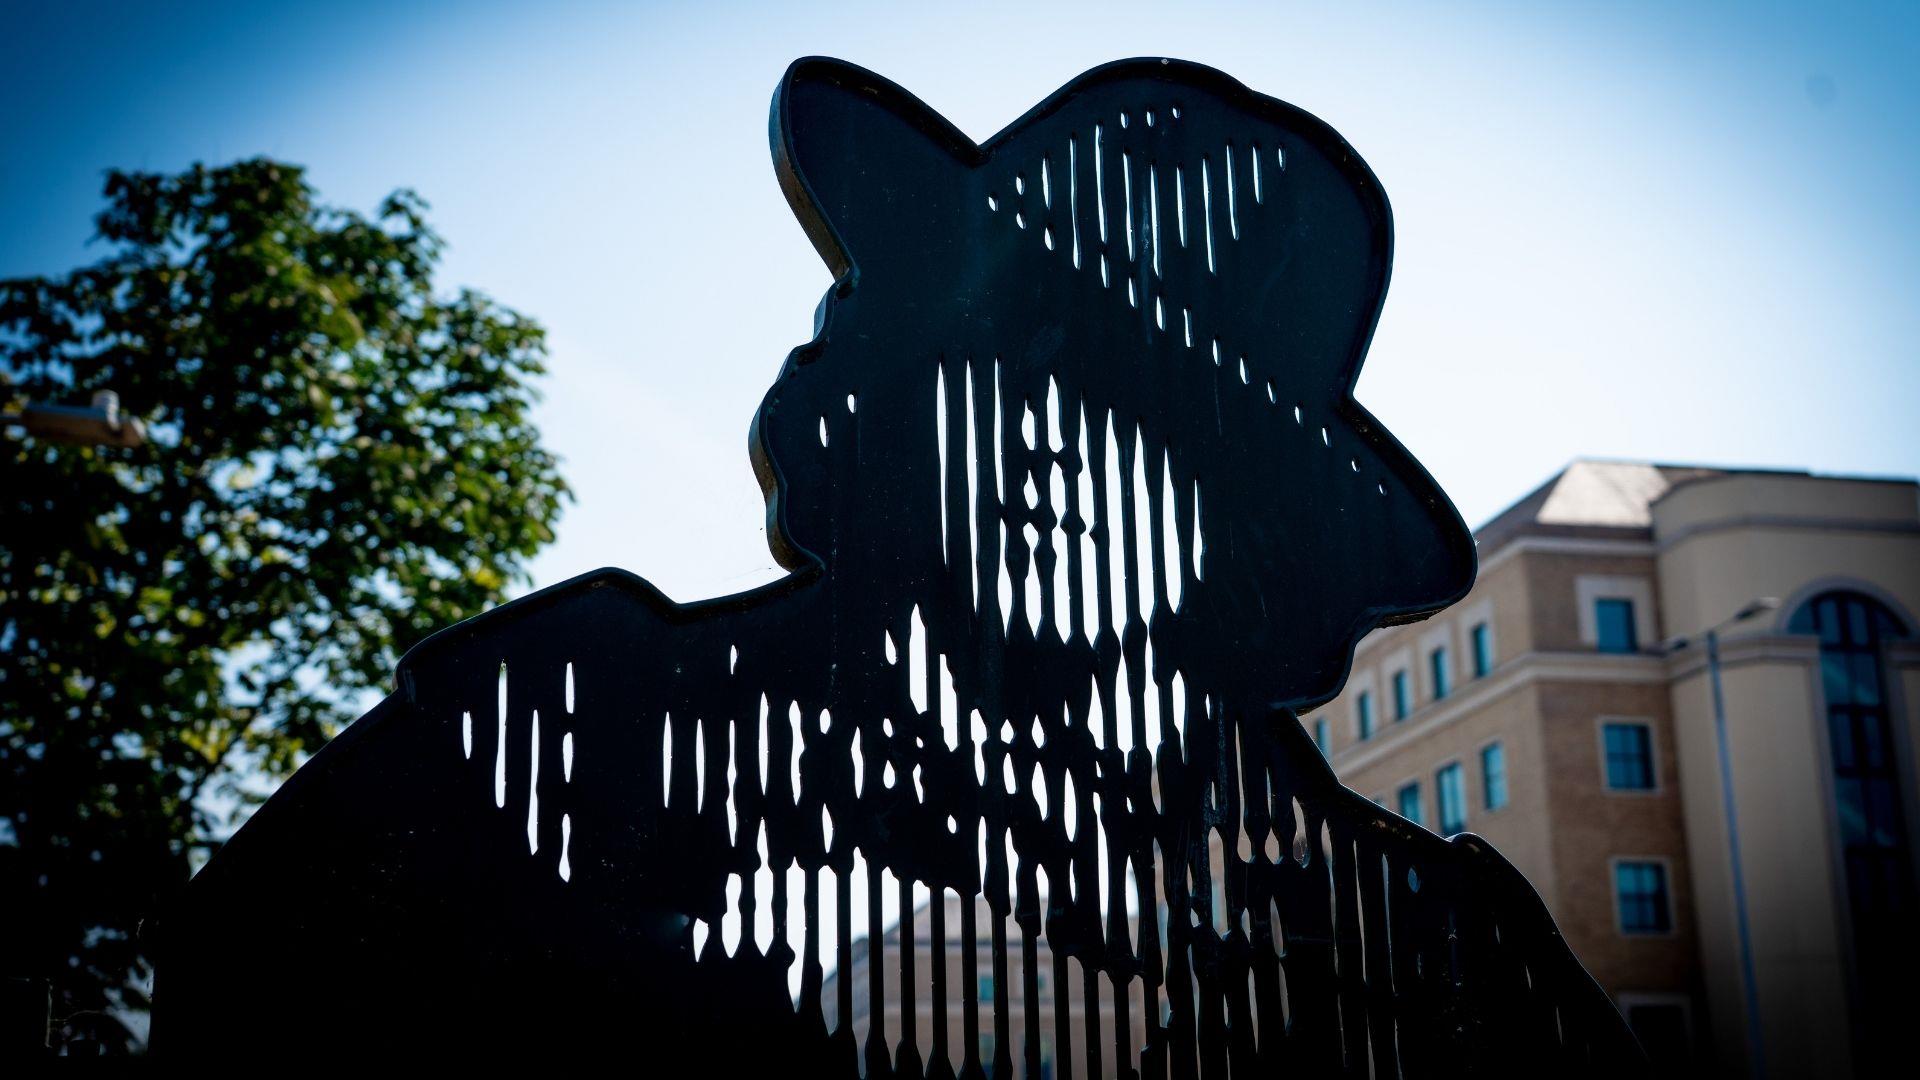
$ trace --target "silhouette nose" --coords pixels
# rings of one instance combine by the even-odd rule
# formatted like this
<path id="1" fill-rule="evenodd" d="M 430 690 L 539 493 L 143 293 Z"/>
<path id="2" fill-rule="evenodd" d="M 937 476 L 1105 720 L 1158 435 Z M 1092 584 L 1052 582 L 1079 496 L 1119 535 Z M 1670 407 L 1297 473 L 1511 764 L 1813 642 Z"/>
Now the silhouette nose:
<path id="1" fill-rule="evenodd" d="M 1399 594 L 1393 598 L 1398 605 L 1423 610 L 1435 610 L 1460 599 L 1473 584 L 1477 569 L 1473 537 L 1450 500 L 1438 485 L 1416 465 L 1417 481 L 1409 483 L 1397 519 L 1399 538 L 1396 572 L 1392 579 Z"/>

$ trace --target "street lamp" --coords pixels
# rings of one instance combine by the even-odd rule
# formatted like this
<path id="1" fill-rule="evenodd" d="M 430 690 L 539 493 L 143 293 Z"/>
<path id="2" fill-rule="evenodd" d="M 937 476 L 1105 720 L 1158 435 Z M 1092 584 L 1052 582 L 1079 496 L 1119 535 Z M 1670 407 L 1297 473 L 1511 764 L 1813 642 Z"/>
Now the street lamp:
<path id="1" fill-rule="evenodd" d="M 1684 635 L 1668 639 L 1657 648 L 1665 655 L 1691 647 L 1693 637 L 1704 638 L 1710 684 L 1723 805 L 1727 821 L 1732 879 L 1741 962 L 1746 1023 L 1753 1077 L 1765 1077 L 1765 1067 L 1747 903 L 1726 723 L 1719 659 L 1719 632 L 1725 628 L 1780 607 L 1782 602 L 1776 597 L 1761 597 L 1750 601 L 1731 616 L 1695 635 Z"/>
<path id="2" fill-rule="evenodd" d="M 145 440 L 145 427 L 138 418 L 125 416 L 121 413 L 117 394 L 109 389 L 94 393 L 90 406 L 82 407 L 29 403 L 16 412 L 0 413 L 0 425 L 23 428 L 26 433 L 39 438 L 72 443 L 126 447 L 140 446 Z"/>

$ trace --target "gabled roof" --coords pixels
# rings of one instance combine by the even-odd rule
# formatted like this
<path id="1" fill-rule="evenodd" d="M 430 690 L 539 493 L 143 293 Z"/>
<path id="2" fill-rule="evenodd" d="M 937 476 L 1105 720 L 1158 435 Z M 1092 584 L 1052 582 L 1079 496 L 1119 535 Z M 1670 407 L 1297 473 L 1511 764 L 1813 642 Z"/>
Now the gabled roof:
<path id="1" fill-rule="evenodd" d="M 1595 459 L 1576 459 L 1527 495 L 1475 531 L 1481 560 L 1521 535 L 1638 539 L 1651 539 L 1652 505 L 1674 487 L 1690 480 L 1739 472 L 1769 472 L 1774 470 L 1727 469 L 1703 466 Z"/>

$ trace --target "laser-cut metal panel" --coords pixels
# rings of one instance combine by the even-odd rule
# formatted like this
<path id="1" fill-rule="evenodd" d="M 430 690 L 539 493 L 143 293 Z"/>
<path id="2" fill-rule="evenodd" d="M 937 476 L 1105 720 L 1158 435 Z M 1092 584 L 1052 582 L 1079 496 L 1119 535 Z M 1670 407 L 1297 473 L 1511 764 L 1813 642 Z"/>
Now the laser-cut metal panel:
<path id="1" fill-rule="evenodd" d="M 1349 395 L 1383 298 L 1392 246 L 1386 197 L 1359 157 L 1324 123 L 1206 68 L 1165 60 L 1125 61 L 1088 72 L 980 147 L 892 83 L 840 61 L 808 58 L 791 67 L 775 95 L 771 132 L 780 184 L 838 282 L 754 418 L 753 462 L 767 494 L 770 542 L 792 576 L 744 596 L 679 606 L 621 570 L 580 577 L 435 635 L 401 662 L 398 691 L 306 765 L 195 881 L 164 937 L 156 1033 L 160 1049 L 230 1056 L 300 1044 L 331 1055 L 394 1051 L 461 1056 L 619 1048 L 651 1060 L 848 1075 L 1220 1075 L 1285 1069 L 1387 1075 L 1640 1070 L 1638 1049 L 1521 877 L 1477 838 L 1437 839 L 1339 786 L 1295 716 L 1337 692 L 1360 634 L 1457 600 L 1474 576 L 1470 535 L 1436 484 Z"/>

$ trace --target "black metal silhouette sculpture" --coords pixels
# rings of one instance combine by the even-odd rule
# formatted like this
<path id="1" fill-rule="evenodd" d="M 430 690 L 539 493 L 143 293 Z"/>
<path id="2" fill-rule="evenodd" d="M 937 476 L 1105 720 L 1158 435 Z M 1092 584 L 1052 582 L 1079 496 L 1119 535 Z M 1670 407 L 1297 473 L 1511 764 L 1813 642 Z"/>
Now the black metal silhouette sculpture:
<path id="1" fill-rule="evenodd" d="M 614 1050 L 637 1063 L 849 1075 L 1203 1075 L 1275 1071 L 1393 1075 L 1637 1069 L 1639 1050 L 1519 874 L 1473 836 L 1441 841 L 1340 786 L 1295 717 L 1338 691 L 1358 637 L 1379 624 L 1421 617 L 1463 595 L 1476 566 L 1469 533 L 1423 468 L 1349 396 L 1387 287 L 1391 239 L 1387 200 L 1362 160 L 1321 121 L 1207 68 L 1168 60 L 1120 61 L 1080 77 L 981 147 L 891 82 L 836 60 L 795 62 L 775 93 L 771 136 L 781 186 L 838 281 L 754 419 L 751 454 L 767 499 L 770 542 L 791 576 L 744 595 L 683 606 L 617 569 L 590 573 L 434 635 L 400 663 L 397 692 L 314 757 L 197 878 L 163 938 L 155 1045 L 171 1052 L 484 1055 Z M 880 925 L 883 888 L 897 890 L 899 933 L 853 940 L 849 879 L 867 874 L 867 925 Z"/>

